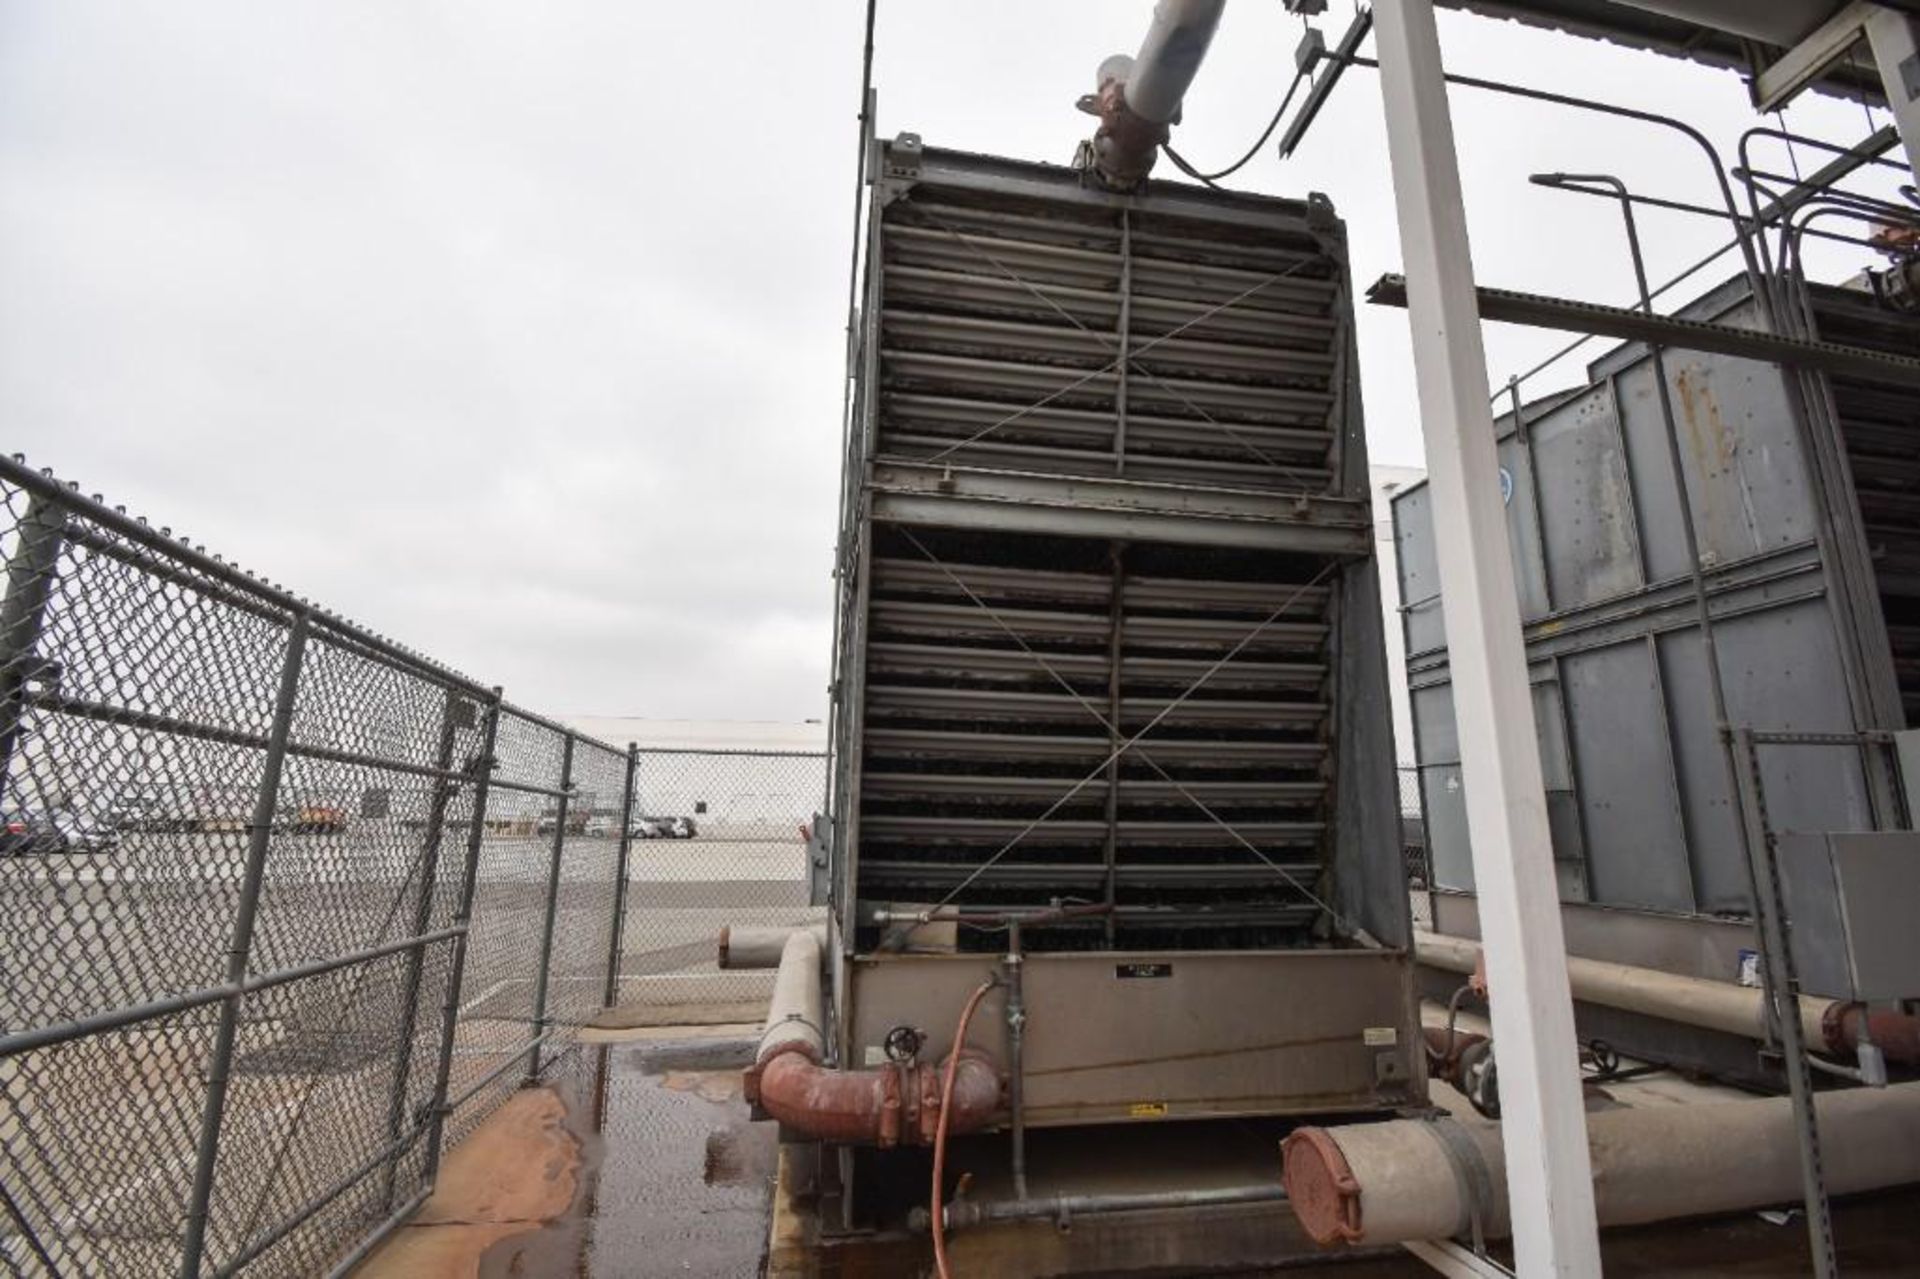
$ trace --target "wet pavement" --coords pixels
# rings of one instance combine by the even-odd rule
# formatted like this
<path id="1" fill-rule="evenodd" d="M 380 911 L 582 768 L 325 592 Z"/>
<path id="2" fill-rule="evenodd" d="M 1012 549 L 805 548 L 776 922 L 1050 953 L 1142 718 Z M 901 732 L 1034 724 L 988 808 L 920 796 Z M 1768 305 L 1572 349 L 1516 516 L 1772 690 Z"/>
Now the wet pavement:
<path id="1" fill-rule="evenodd" d="M 776 1126 L 750 1123 L 741 1090 L 742 1069 L 751 1061 L 757 1028 L 740 1035 L 719 1027 L 719 1033 L 692 1038 L 584 1046 L 582 1053 L 599 1060 L 598 1131 L 586 1142 L 587 1214 L 577 1274 L 595 1279 L 626 1279 L 643 1276 L 686 1276 L 698 1279 L 750 1279 L 761 1271 L 777 1161 Z"/>

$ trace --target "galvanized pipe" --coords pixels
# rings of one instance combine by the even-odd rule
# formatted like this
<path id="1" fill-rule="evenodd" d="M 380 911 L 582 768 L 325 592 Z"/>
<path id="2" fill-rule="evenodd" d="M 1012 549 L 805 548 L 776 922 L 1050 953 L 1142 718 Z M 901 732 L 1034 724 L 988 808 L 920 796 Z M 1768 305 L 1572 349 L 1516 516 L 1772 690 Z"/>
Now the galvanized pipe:
<path id="1" fill-rule="evenodd" d="M 1016 919 L 1008 924 L 1008 950 L 1002 961 L 1002 980 L 1006 990 L 1005 1009 L 1010 1067 L 1008 1083 L 1008 1100 L 1011 1122 L 1010 1160 L 1015 1199 L 1023 1201 L 1028 1197 L 1024 1111 L 1024 1027 L 1026 1019 L 1023 978 L 1024 960 L 1020 921 Z"/>
<path id="2" fill-rule="evenodd" d="M 625 757 L 625 773 L 622 797 L 611 933 L 603 1006 L 610 1009 L 618 1003 L 620 971 L 623 960 L 626 906 L 630 889 L 629 882 L 634 797 L 637 778 L 638 756 L 637 743 L 629 742 Z M 725 968 L 723 939 L 721 967 Z"/>
<path id="3" fill-rule="evenodd" d="M 562 883 L 562 867 L 572 791 L 575 737 L 569 730 L 563 738 L 561 787 L 556 802 L 555 824 L 548 875 L 546 906 L 533 1003 L 535 1015 L 531 1036 L 533 1050 L 529 1064 L 527 1079 L 529 1083 L 537 1081 L 541 1070 L 539 1045 L 546 1037 L 550 1022 L 548 1010 L 552 961 Z"/>
<path id="4" fill-rule="evenodd" d="M 1103 1194 L 1060 1195 L 1012 1201 L 963 1200 L 944 1207 L 944 1224 L 950 1229 L 990 1222 L 1044 1219 L 1067 1225 L 1076 1216 L 1167 1210 L 1183 1210 L 1284 1201 L 1287 1196 L 1284 1187 L 1276 1182 L 1249 1186 L 1176 1191 Z M 909 1212 L 909 1227 L 918 1233 L 931 1227 L 930 1213 L 918 1205 Z"/>
<path id="5" fill-rule="evenodd" d="M 1304 1229 L 1320 1244 L 1384 1244 L 1453 1237 L 1478 1227 L 1490 1238 L 1510 1231 L 1501 1126 L 1443 1118 L 1299 1129 L 1283 1142 L 1284 1184 Z M 1586 1125 L 1600 1225 L 1617 1226 L 1745 1210 L 1799 1200 L 1802 1183 L 1790 1097 L 1775 1097 L 1588 1113 Z M 1830 1194 L 1856 1193 L 1920 1180 L 1920 1082 L 1889 1087 L 1824 1093 L 1817 1101 Z"/>
<path id="6" fill-rule="evenodd" d="M 448 1103 L 452 1057 L 456 1040 L 478 876 L 492 776 L 496 766 L 495 753 L 501 706 L 501 689 L 492 689 L 486 708 L 480 751 L 469 766 L 476 787 L 463 866 L 460 897 L 454 921 L 456 931 L 443 1002 L 423 1179 L 429 1188 L 435 1181 L 441 1160 L 445 1120 L 451 1109 Z"/>
<path id="7" fill-rule="evenodd" d="M 246 979 L 265 878 L 273 826 L 309 631 L 309 612 L 300 611 L 289 628 L 267 748 L 258 783 L 240 894 L 226 956 L 225 984 L 236 992 L 224 998 L 209 1070 L 180 1262 L 181 1279 L 197 1279 L 203 1266 L 210 1207 L 229 1084 L 245 995 L 237 992 Z"/>

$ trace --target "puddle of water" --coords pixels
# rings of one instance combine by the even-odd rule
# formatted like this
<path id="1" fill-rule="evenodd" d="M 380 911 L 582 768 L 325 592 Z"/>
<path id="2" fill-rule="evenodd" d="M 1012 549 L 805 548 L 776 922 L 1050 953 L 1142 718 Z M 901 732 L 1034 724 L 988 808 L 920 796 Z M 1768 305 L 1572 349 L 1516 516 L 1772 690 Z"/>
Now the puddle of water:
<path id="1" fill-rule="evenodd" d="M 584 1156 L 591 1184 L 578 1237 L 577 1275 L 600 1279 L 627 1279 L 638 1276 L 686 1276 L 701 1279 L 751 1279 L 759 1273 L 766 1242 L 777 1159 L 776 1126 L 750 1122 L 739 1077 L 753 1050 L 750 1041 L 691 1040 L 639 1045 L 609 1045 L 594 1051 L 591 1104 L 582 1108 Z"/>

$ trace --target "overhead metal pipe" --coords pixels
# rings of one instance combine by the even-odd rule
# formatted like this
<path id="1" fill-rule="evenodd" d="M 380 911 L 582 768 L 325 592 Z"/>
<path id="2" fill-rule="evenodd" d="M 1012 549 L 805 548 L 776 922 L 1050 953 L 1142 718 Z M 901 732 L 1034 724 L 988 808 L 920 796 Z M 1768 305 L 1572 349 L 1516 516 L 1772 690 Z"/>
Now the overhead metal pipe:
<path id="1" fill-rule="evenodd" d="M 1225 0 L 1161 0 L 1155 7 L 1152 22 L 1136 56 L 1114 55 L 1102 61 L 1096 74 L 1096 93 L 1080 101 L 1081 108 L 1101 117 L 1091 150 L 1092 170 L 1108 185 L 1124 189 L 1143 182 L 1153 166 L 1159 146 L 1166 141 L 1171 125 L 1179 122 L 1181 103 L 1205 56 L 1225 8 Z"/>
<path id="2" fill-rule="evenodd" d="M 878 1145 L 931 1144 L 939 1128 L 942 1109 L 947 1110 L 946 1129 L 952 1135 L 990 1127 L 1002 1110 L 1002 1079 L 996 1064 L 985 1054 L 956 1043 L 951 1097 L 943 1108 L 942 1089 L 945 1064 L 905 1061 L 865 1070 L 837 1070 L 826 1066 L 825 1009 L 821 978 L 823 948 L 814 929 L 802 927 L 788 936 L 776 975 L 771 1004 L 754 1065 L 745 1072 L 745 1094 L 748 1101 L 795 1133 L 840 1143 Z"/>
<path id="3" fill-rule="evenodd" d="M 1496 1238 L 1511 1230 L 1500 1125 L 1442 1119 L 1298 1129 L 1283 1142 L 1283 1183 L 1303 1227 L 1319 1244 L 1388 1244 L 1450 1237 L 1475 1231 Z M 1590 1112 L 1586 1124 L 1599 1224 L 1617 1226 L 1753 1209 L 1798 1200 L 1802 1186 L 1789 1097 Z M 1825 1093 L 1817 1101 L 1828 1189 L 1835 1194 L 1856 1193 L 1920 1180 L 1920 1083 Z"/>
<path id="4" fill-rule="evenodd" d="M 1758 1040 L 1768 1039 L 1764 992 L 1760 988 L 1691 977 L 1635 966 L 1572 956 L 1567 957 L 1573 999 Z M 1864 1041 L 1893 1061 L 1920 1065 L 1920 1018 L 1893 1010 L 1870 1010 L 1852 1001 L 1803 995 L 1797 999 L 1803 1039 L 1837 1055 L 1853 1056 Z M 1415 956 L 1422 965 L 1464 974 L 1473 973 L 1481 948 L 1473 940 L 1415 930 Z"/>

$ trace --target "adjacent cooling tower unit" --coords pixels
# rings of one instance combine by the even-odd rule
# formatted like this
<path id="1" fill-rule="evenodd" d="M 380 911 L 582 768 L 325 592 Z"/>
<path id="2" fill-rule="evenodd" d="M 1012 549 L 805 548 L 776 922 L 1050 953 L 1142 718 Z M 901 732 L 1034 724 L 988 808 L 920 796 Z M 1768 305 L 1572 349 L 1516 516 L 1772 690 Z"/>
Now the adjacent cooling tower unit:
<path id="1" fill-rule="evenodd" d="M 1006 1073 L 1027 1126 L 1389 1110 L 1425 1102 L 1344 231 L 1325 199 L 1279 200 L 1153 182 L 1128 195 L 1104 190 L 1072 169 L 936 150 L 905 134 L 877 150 L 841 534 L 832 808 L 817 893 L 831 908 L 828 1051 L 843 1070 L 944 1059 L 965 996 L 1004 966 L 1011 922 L 1021 921 L 1024 1049 L 1011 1044 L 1004 989 L 987 995 L 968 1041 Z"/>
<path id="2" fill-rule="evenodd" d="M 1801 990 L 1845 999 L 1913 996 L 1864 978 L 1863 959 L 1910 934 L 1920 839 L 1912 834 L 1894 739 L 1920 707 L 1920 422 L 1907 368 L 1920 345 L 1920 317 L 1871 291 L 1812 285 L 1800 304 L 1819 340 L 1888 354 L 1888 375 L 1792 373 L 1760 360 L 1669 349 L 1664 357 L 1683 476 L 1675 476 L 1649 348 L 1623 344 L 1590 364 L 1585 384 L 1507 411 L 1496 424 L 1502 472 L 1569 952 L 1732 983 L 1755 947 L 1750 870 L 1724 745 L 1709 704 L 1705 660 L 1678 496 L 1686 485 L 1732 726 L 1780 738 L 1757 752 L 1768 829 L 1776 834 Z M 1408 668 L 1439 932 L 1477 936 L 1474 885 L 1427 492 L 1416 485 L 1393 502 Z M 1644 1053 L 1739 1075 L 1754 1071 L 1752 1044 L 1687 1043 L 1688 1032 L 1602 1007 L 1581 1007 L 1582 1030 Z M 1682 309 L 1681 318 L 1753 328 L 1757 317 L 1746 277 L 1737 277 Z"/>

